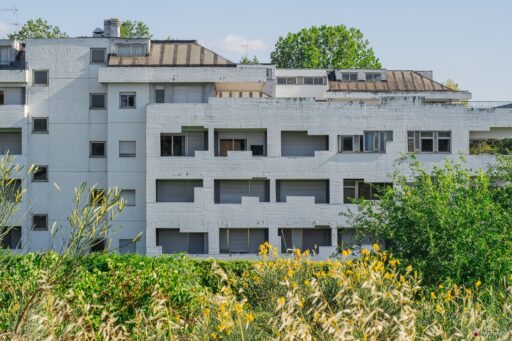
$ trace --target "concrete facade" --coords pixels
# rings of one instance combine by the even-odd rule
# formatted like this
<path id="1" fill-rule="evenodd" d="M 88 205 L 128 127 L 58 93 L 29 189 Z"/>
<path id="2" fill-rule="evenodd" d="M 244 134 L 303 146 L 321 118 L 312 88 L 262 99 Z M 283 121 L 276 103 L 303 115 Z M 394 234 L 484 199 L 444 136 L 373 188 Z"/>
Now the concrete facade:
<path id="1" fill-rule="evenodd" d="M 55 224 L 66 231 L 75 188 L 84 181 L 99 188 L 119 187 L 135 195 L 134 204 L 126 207 L 115 224 L 119 227 L 111 234 L 113 250 L 142 231 L 144 237 L 129 250 L 155 256 L 175 250 L 198 250 L 204 255 L 223 257 L 232 250 L 238 256 L 254 257 L 255 244 L 264 239 L 279 247 L 285 239 L 299 248 L 309 237 L 324 241 L 316 251 L 322 257 L 330 255 L 337 246 L 339 229 L 349 227 L 340 213 L 355 206 L 344 201 L 344 179 L 355 179 L 370 183 L 389 183 L 395 160 L 408 151 L 408 131 L 449 132 L 449 151 L 418 153 L 418 159 L 428 166 L 469 152 L 470 138 L 512 138 L 512 109 L 472 110 L 452 101 L 469 99 L 468 93 L 434 91 L 391 93 L 360 93 L 351 97 L 351 92 L 330 92 L 330 70 L 280 70 L 271 65 L 189 66 L 109 66 L 107 56 L 116 54 L 119 45 L 142 44 L 147 54 L 151 49 L 151 41 L 142 39 L 131 40 L 103 36 L 94 38 L 45 39 L 28 40 L 23 49 L 25 66 L 0 68 L 0 86 L 4 102 L 0 106 L 0 132 L 21 131 L 21 153 L 15 156 L 17 162 L 28 168 L 31 164 L 48 166 L 48 181 L 24 183 L 28 193 L 22 205 L 21 234 L 21 252 L 61 247 L 58 239 L 53 245 L 49 231 L 32 229 L 32 214 L 48 214 L 48 226 Z M 385 142 L 385 152 L 374 153 L 360 152 L 340 152 L 343 136 L 358 136 L 346 143 L 355 150 L 360 136 L 372 131 L 392 131 L 392 140 Z M 90 142 L 105 142 L 105 157 L 91 157 Z M 162 189 L 161 200 L 157 200 L 157 180 L 185 181 Z M 468 157 L 471 165 L 484 167 L 492 158 L 473 155 Z M 34 118 L 48 118 L 48 131 L 41 133 L 33 126 Z M 105 49 L 105 62 L 93 62 L 90 49 Z M 90 94 L 104 94 L 104 107 L 91 107 Z M 35 84 L 35 71 L 48 71 L 48 84 Z M 120 153 L 120 142 L 130 142 L 130 153 Z M 233 199 L 238 203 L 216 203 L 216 196 Z M 283 84 L 282 77 L 296 77 L 295 84 Z M 22 46 L 4 41 L 4 45 L 21 52 Z M 435 140 L 431 147 L 442 150 L 442 142 Z M 283 156 L 282 150 L 292 149 L 295 156 Z M 164 141 L 163 136 L 178 136 Z"/>

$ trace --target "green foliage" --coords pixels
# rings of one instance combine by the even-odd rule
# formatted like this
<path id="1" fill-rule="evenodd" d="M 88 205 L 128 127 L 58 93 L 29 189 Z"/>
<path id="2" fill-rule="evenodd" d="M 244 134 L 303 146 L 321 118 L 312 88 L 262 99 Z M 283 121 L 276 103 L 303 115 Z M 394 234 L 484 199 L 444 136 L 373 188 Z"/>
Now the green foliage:
<path id="1" fill-rule="evenodd" d="M 242 57 L 240 61 L 240 64 L 261 64 L 255 55 L 252 60 L 246 55 Z"/>
<path id="2" fill-rule="evenodd" d="M 496 139 L 478 140 L 474 140 L 470 141 L 470 154 L 473 155 L 487 154 L 496 155 L 510 155 L 512 151 L 512 138 L 505 138 L 503 139 Z"/>
<path id="3" fill-rule="evenodd" d="M 35 19 L 37 20 L 30 19 L 16 32 L 8 35 L 8 39 L 16 39 L 22 41 L 29 39 L 38 38 L 66 38 L 69 36 L 64 32 L 62 32 L 58 26 L 49 25 L 47 21 L 40 18 Z"/>
<path id="4" fill-rule="evenodd" d="M 121 38 L 151 38 L 152 35 L 147 24 L 141 21 L 133 20 L 124 20 L 121 24 L 120 30 L 120 34 Z"/>
<path id="5" fill-rule="evenodd" d="M 465 167 L 464 162 L 447 162 L 441 166 L 436 166 L 430 171 L 423 169 L 414 157 L 410 167 L 410 178 L 397 172 L 394 176 L 394 188 L 389 188 L 379 201 L 361 201 L 358 206 L 358 210 L 349 214 L 352 225 L 358 230 L 372 235 L 400 259 L 406 260 L 422 273 L 426 282 L 431 284 L 446 280 L 461 284 L 470 284 L 480 280 L 496 284 L 512 272 L 512 233 L 510 227 L 512 223 L 512 164 L 510 159 L 502 159 L 497 167 L 486 172 L 480 170 L 475 172 Z M 502 180 L 499 186 L 493 182 L 494 178 Z"/>
<path id="6" fill-rule="evenodd" d="M 323 25 L 319 27 L 313 26 L 309 28 L 304 28 L 296 33 L 290 33 L 285 37 L 279 37 L 274 50 L 271 54 L 271 61 L 280 68 L 373 68 L 377 69 L 383 67 L 361 31 L 356 28 L 349 28 L 343 25 L 331 26 Z"/>

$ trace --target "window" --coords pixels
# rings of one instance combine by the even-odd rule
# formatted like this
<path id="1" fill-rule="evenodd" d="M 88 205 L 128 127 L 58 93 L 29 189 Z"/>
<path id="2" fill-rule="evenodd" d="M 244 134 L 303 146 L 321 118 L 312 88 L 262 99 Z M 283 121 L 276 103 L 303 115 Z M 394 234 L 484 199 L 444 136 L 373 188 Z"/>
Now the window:
<path id="1" fill-rule="evenodd" d="M 49 82 L 48 70 L 33 70 L 33 85 L 46 86 L 50 83 Z"/>
<path id="2" fill-rule="evenodd" d="M 200 180 L 166 180 L 156 179 L 156 202 L 194 202 L 194 189 L 197 187 L 203 187 L 203 181 L 199 179 Z"/>
<path id="3" fill-rule="evenodd" d="M 277 84 L 280 85 L 296 85 L 297 83 L 297 77 L 278 77 L 277 80 Z"/>
<path id="4" fill-rule="evenodd" d="M 155 89 L 155 103 L 165 103 L 165 89 Z"/>
<path id="5" fill-rule="evenodd" d="M 38 165 L 36 166 L 35 167 L 35 172 L 34 170 L 32 181 L 35 182 L 47 182 L 48 180 L 48 166 Z"/>
<path id="6" fill-rule="evenodd" d="M 136 141 L 119 141 L 119 157 L 135 157 L 136 155 Z"/>
<path id="7" fill-rule="evenodd" d="M 254 156 L 264 156 L 264 146 L 262 145 L 251 145 L 250 149 L 251 149 L 253 157 Z"/>
<path id="8" fill-rule="evenodd" d="M 338 149 L 340 153 L 342 153 L 363 152 L 363 135 L 349 135 L 345 136 L 338 136 Z"/>
<path id="9" fill-rule="evenodd" d="M 131 239 L 119 239 L 119 254 L 135 254 L 136 252 L 136 242 L 135 242 Z"/>
<path id="10" fill-rule="evenodd" d="M 185 252 L 191 254 L 203 254 L 208 253 L 208 238 L 207 233 L 190 233 L 182 232 L 178 229 L 156 229 L 156 245 L 162 247 L 162 254 L 172 254 Z"/>
<path id="11" fill-rule="evenodd" d="M 106 239 L 100 238 L 93 240 L 90 247 L 90 251 L 91 253 L 96 252 L 101 252 L 105 251 L 106 247 L 105 240 Z"/>
<path id="12" fill-rule="evenodd" d="M 97 93 L 95 94 L 90 94 L 90 109 L 105 109 L 106 107 L 106 95 L 102 93 Z"/>
<path id="13" fill-rule="evenodd" d="M 137 44 L 118 44 L 117 47 L 117 55 L 120 56 L 145 56 L 146 52 L 146 46 L 145 45 Z"/>
<path id="14" fill-rule="evenodd" d="M 248 253 L 257 254 L 259 251 L 259 246 L 268 241 L 268 229 L 260 228 L 242 229 L 244 228 L 221 228 L 219 231 L 219 243 L 220 253 Z"/>
<path id="15" fill-rule="evenodd" d="M 344 81 L 357 81 L 358 79 L 358 74 L 356 73 L 343 73 L 341 77 L 341 80 Z"/>
<path id="16" fill-rule="evenodd" d="M 32 120 L 32 132 L 34 133 L 43 134 L 47 134 L 48 132 L 48 118 L 44 117 L 44 118 L 33 117 Z"/>
<path id="17" fill-rule="evenodd" d="M 21 128 L 15 128 L 11 129 L 7 128 L 5 129 L 0 129 L 0 154 L 5 156 L 8 152 L 12 155 L 21 155 L 22 149 Z"/>
<path id="18" fill-rule="evenodd" d="M 343 186 L 343 202 L 346 204 L 350 204 L 357 200 L 363 199 L 368 200 L 378 200 L 393 183 L 367 183 L 363 180 L 349 179 L 345 179 Z"/>
<path id="19" fill-rule="evenodd" d="M 136 107 L 136 94 L 134 93 L 120 93 L 120 107 L 121 109 L 134 108 Z"/>
<path id="20" fill-rule="evenodd" d="M 32 229 L 35 230 L 48 230 L 48 218 L 47 214 L 34 214 L 32 217 Z"/>
<path id="21" fill-rule="evenodd" d="M 104 141 L 91 141 L 90 144 L 90 157 L 93 158 L 101 158 L 106 156 L 106 145 Z"/>
<path id="22" fill-rule="evenodd" d="M 93 64 L 104 64 L 105 62 L 106 49 L 104 48 L 91 48 L 90 51 L 90 57 L 91 55 L 90 63 Z"/>
<path id="23" fill-rule="evenodd" d="M 120 195 L 126 202 L 126 205 L 129 206 L 135 206 L 136 204 L 136 191 L 131 189 L 126 189 L 128 190 L 121 190 Z"/>
<path id="24" fill-rule="evenodd" d="M 382 74 L 380 73 L 366 73 L 366 81 L 370 81 L 377 82 L 382 81 Z"/>
<path id="25" fill-rule="evenodd" d="M 266 70 L 266 78 L 269 79 L 273 79 L 273 69 L 269 68 L 267 69 Z"/>
<path id="26" fill-rule="evenodd" d="M 431 153 L 451 153 L 451 131 L 407 131 L 407 144 L 408 152 Z"/>
<path id="27" fill-rule="evenodd" d="M 7 227 L 2 228 L 2 231 L 0 231 L 0 235 L 3 237 L 0 239 L 1 248 L 4 249 L 9 249 L 13 250 L 15 249 L 19 249 L 22 247 L 21 242 L 21 227 L 19 226 L 16 226 L 12 227 Z M 6 234 L 5 229 L 7 229 L 7 233 Z"/>
<path id="28" fill-rule="evenodd" d="M 4 91 L 2 90 L 0 90 L 0 105 L 4 105 L 5 103 L 5 98 Z"/>
<path id="29" fill-rule="evenodd" d="M 386 145 L 388 141 L 393 141 L 393 131 L 365 131 L 363 135 L 356 135 L 338 136 L 338 151 L 341 153 L 359 152 L 374 153 L 386 153 Z"/>
<path id="30" fill-rule="evenodd" d="M 185 136 L 181 135 L 177 135 L 161 134 L 161 156 L 185 156 Z"/>
<path id="31" fill-rule="evenodd" d="M 325 83 L 325 77 L 304 77 L 304 84 L 307 85 L 324 85 Z"/>
<path id="32" fill-rule="evenodd" d="M 229 150 L 230 151 L 242 151 L 247 150 L 247 140 L 245 139 L 220 139 L 219 148 L 219 156 L 227 156 Z"/>
<path id="33" fill-rule="evenodd" d="M 89 199 L 91 204 L 96 205 L 101 205 L 106 199 L 105 190 L 103 189 L 93 189 L 90 191 L 90 195 Z"/>
<path id="34" fill-rule="evenodd" d="M 270 202 L 270 181 L 265 179 L 235 180 L 224 179 L 222 180 L 214 180 L 214 204 L 242 204 L 242 197 L 254 197 L 258 198 L 260 202 Z"/>

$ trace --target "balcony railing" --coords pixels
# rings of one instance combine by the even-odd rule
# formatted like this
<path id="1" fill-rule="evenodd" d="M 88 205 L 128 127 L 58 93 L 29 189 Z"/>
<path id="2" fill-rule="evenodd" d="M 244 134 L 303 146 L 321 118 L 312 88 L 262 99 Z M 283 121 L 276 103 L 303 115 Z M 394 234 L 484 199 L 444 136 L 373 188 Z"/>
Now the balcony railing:
<path id="1" fill-rule="evenodd" d="M 468 101 L 466 102 L 464 101 L 460 104 L 468 108 L 475 109 L 492 109 L 507 108 L 511 108 L 512 110 L 512 100 L 508 101 Z"/>
<path id="2" fill-rule="evenodd" d="M 0 70 L 24 70 L 28 69 L 28 63 L 25 61 L 12 61 L 10 62 L 0 62 Z"/>

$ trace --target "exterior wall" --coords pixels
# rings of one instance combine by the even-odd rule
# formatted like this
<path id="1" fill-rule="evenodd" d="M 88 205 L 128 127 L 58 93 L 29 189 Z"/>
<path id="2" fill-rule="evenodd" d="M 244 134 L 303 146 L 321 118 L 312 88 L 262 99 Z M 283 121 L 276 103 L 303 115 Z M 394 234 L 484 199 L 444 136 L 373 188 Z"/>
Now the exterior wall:
<path id="1" fill-rule="evenodd" d="M 343 203 L 343 179 L 363 179 L 368 182 L 389 182 L 396 160 L 407 151 L 407 130 L 452 130 L 452 154 L 419 154 L 418 159 L 429 167 L 448 158 L 458 159 L 460 153 L 468 154 L 469 131 L 483 131 L 495 127 L 512 127 L 511 109 L 490 111 L 472 111 L 462 108 L 418 104 L 411 101 L 396 101 L 383 106 L 367 106 L 356 104 L 330 103 L 291 99 L 225 99 L 215 98 L 204 104 L 161 104 L 149 105 L 147 109 L 146 144 L 147 180 L 146 194 L 147 208 L 147 254 L 159 254 L 160 250 L 156 245 L 155 228 L 177 228 L 184 232 L 208 232 L 210 254 L 219 255 L 219 228 L 268 228 L 270 244 L 279 245 L 278 228 L 311 228 L 317 226 L 328 226 L 332 228 L 332 248 L 319 248 L 324 256 L 331 253 L 337 240 L 337 227 L 345 227 L 347 223 L 339 213 L 354 206 Z M 211 147 L 208 151 L 197 152 L 194 158 L 160 158 L 159 153 L 159 137 L 161 132 L 180 132 L 182 126 L 200 126 L 207 129 L 212 147 L 215 129 L 267 129 L 267 157 L 254 157 L 247 151 L 230 152 L 227 157 L 216 157 Z M 259 202 L 259 198 L 243 197 L 241 204 L 214 204 L 214 180 L 225 179 L 247 179 L 266 178 L 270 180 L 270 202 Z M 387 153 L 365 153 L 339 154 L 337 148 L 337 136 L 362 134 L 364 130 L 393 130 L 393 141 L 387 143 Z M 329 135 L 329 151 L 315 151 L 314 157 L 281 157 L 281 130 L 299 131 L 305 129 L 312 135 Z M 288 197 L 287 202 L 276 202 L 276 180 L 290 180 L 307 179 L 329 180 L 330 204 L 314 204 L 314 197 Z M 155 203 L 155 179 L 172 179 L 203 179 L 203 188 L 195 188 L 195 201 L 191 203 Z M 484 167 L 492 158 L 469 156 L 469 164 L 474 167 Z"/>
<path id="2" fill-rule="evenodd" d="M 322 85 L 282 85 L 276 84 L 276 97 L 293 98 L 309 98 L 324 99 L 328 88 L 328 84 Z M 326 70 L 307 69 L 276 69 L 276 77 L 327 77 Z"/>

